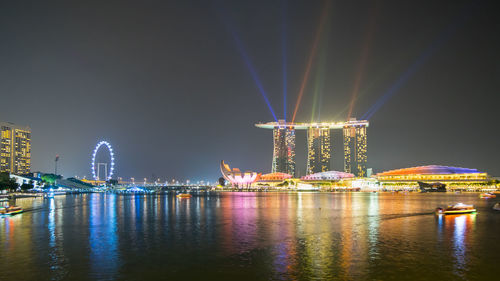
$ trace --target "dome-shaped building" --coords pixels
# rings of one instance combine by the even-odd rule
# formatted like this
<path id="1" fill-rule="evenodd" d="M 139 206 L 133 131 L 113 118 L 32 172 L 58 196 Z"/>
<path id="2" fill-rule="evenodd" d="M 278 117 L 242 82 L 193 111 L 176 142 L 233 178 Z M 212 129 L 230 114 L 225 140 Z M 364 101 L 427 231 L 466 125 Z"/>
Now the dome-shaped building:
<path id="1" fill-rule="evenodd" d="M 475 169 L 435 165 L 427 165 L 386 171 L 376 174 L 375 176 L 380 183 L 385 186 L 392 185 L 398 185 L 417 186 L 418 182 L 429 183 L 443 183 L 457 187 L 458 186 L 478 186 L 487 184 L 490 179 L 487 173 L 479 171 Z"/>

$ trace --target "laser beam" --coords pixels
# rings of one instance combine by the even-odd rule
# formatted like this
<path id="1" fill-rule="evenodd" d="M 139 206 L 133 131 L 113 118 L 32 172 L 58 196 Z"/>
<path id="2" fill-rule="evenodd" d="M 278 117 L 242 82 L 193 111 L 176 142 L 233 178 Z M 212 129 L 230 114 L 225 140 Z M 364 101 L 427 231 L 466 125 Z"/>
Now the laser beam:
<path id="1" fill-rule="evenodd" d="M 357 100 L 369 93 L 372 92 L 372 89 L 379 85 L 381 81 L 385 81 L 390 77 L 391 73 L 394 73 L 397 68 L 402 65 L 401 62 L 407 57 L 410 52 L 403 52 L 395 56 L 387 66 L 389 67 L 381 68 L 374 74 L 375 78 L 370 80 L 368 84 L 364 88 L 358 92 L 356 100 Z M 347 113 L 350 107 L 349 103 L 341 109 L 334 117 L 333 120 L 338 120 L 343 116 L 347 116 Z M 416 44 L 417 43 L 411 44 L 412 46 Z"/>
<path id="2" fill-rule="evenodd" d="M 305 71 L 299 92 L 292 119 L 292 124 L 296 118 L 296 114 L 298 110 L 309 76 L 313 60 L 316 54 L 317 47 L 321 37 L 321 35 L 328 12 L 330 5 L 330 0 L 325 0 L 325 5 L 323 11 L 321 15 L 319 24 L 312 47 L 307 63 Z"/>
<path id="3" fill-rule="evenodd" d="M 311 116 L 311 122 L 317 121 L 319 122 L 321 118 L 321 108 L 324 88 L 325 82 L 326 64 L 327 50 L 329 38 L 329 25 L 327 20 L 326 26 L 327 26 L 320 42 L 318 59 L 317 70 L 316 68 L 314 87 L 313 106 Z"/>
<path id="4" fill-rule="evenodd" d="M 451 24 L 442 32 L 440 34 L 434 42 L 429 45 L 424 51 L 410 66 L 387 90 L 367 112 L 362 117 L 363 120 L 369 120 L 391 97 L 395 95 L 400 88 L 428 61 L 433 54 L 438 50 L 456 33 L 459 28 L 465 24 L 467 19 L 471 16 L 472 12 L 471 5 L 467 5 L 462 13 L 458 16 L 456 20 Z M 474 7 L 477 7 L 477 3 L 472 3 Z"/>
<path id="5" fill-rule="evenodd" d="M 239 53 L 242 58 L 254 81 L 265 102 L 273 117 L 276 122 L 278 122 L 275 112 L 272 107 L 270 102 L 259 77 L 246 50 L 242 41 L 238 35 L 238 33 L 236 29 L 231 23 L 230 17 L 222 6 L 217 3 L 219 1 L 214 1 L 214 5 L 216 6 L 216 9 L 227 30 L 231 35 Z"/>
<path id="6" fill-rule="evenodd" d="M 351 117 L 355 102 L 357 98 L 358 94 L 365 68 L 371 48 L 375 31 L 376 24 L 376 20 L 378 16 L 378 11 L 379 5 L 377 0 L 372 11 L 369 22 L 366 32 L 363 47 L 357 68 L 357 72 L 354 83 L 353 89 L 351 95 L 351 99 L 349 108 L 347 116 L 349 121 Z"/>
<path id="7" fill-rule="evenodd" d="M 286 19 L 287 13 L 287 0 L 282 0 L 283 13 L 282 14 L 282 39 L 282 60 L 283 82 L 283 113 L 284 119 L 286 122 L 287 108 L 287 17 Z"/>

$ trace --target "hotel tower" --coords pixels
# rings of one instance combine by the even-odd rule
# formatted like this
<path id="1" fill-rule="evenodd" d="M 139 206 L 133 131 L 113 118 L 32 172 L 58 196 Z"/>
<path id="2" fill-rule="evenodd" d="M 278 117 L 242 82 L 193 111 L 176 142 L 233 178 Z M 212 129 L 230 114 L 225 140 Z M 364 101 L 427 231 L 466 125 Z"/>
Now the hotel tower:
<path id="1" fill-rule="evenodd" d="M 29 173 L 31 166 L 31 129 L 27 127 L 18 126 L 11 123 L 0 122 L 0 172 L 7 172 L 20 175 Z"/>
<path id="2" fill-rule="evenodd" d="M 307 144 L 308 148 L 307 150 L 308 154 L 307 163 L 307 175 L 321 172 L 325 172 L 330 170 L 331 149 L 330 128 L 328 127 L 312 127 L 307 130 Z"/>
<path id="3" fill-rule="evenodd" d="M 344 172 L 351 173 L 358 177 L 367 177 L 367 129 L 366 125 L 348 125 L 343 128 L 344 150 Z"/>
<path id="4" fill-rule="evenodd" d="M 329 171 L 332 154 L 331 135 L 331 130 L 342 130 L 344 143 L 344 172 L 351 173 L 358 177 L 367 177 L 367 128 L 370 123 L 366 120 L 356 120 L 354 118 L 344 122 L 295 123 L 286 123 L 284 119 L 277 122 L 260 123 L 255 125 L 257 128 L 273 129 L 273 152 L 272 173 L 279 172 L 286 173 L 296 177 L 295 150 L 295 130 L 307 130 L 307 175 L 311 174 Z"/>
<path id="5" fill-rule="evenodd" d="M 284 126 L 284 120 L 280 120 L 280 122 L 273 129 L 273 154 L 272 171 L 273 173 L 277 172 L 286 173 L 295 176 L 295 129 L 291 126 Z"/>

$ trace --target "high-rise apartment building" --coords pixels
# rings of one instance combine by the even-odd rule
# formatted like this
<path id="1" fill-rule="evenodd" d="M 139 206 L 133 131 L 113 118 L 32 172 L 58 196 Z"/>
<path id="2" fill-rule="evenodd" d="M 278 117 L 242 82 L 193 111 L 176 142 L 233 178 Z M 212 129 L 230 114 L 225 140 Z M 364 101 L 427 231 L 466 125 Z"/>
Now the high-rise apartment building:
<path id="1" fill-rule="evenodd" d="M 307 133 L 308 156 L 307 163 L 307 175 L 322 172 L 330 171 L 331 149 L 330 127 L 309 127 Z"/>
<path id="2" fill-rule="evenodd" d="M 344 148 L 344 172 L 351 173 L 359 177 L 367 177 L 367 129 L 366 125 L 353 125 L 351 126 L 346 126 L 343 128 Z"/>
<path id="3" fill-rule="evenodd" d="M 0 172 L 8 172 L 14 174 L 26 174 L 30 172 L 31 166 L 31 129 L 27 127 L 18 126 L 14 124 L 5 122 L 0 122 Z"/>
<path id="4" fill-rule="evenodd" d="M 273 151 L 272 173 L 278 172 L 285 173 L 295 176 L 295 138 L 295 128 L 288 126 L 281 126 L 277 125 L 273 130 L 273 138 L 274 142 Z"/>

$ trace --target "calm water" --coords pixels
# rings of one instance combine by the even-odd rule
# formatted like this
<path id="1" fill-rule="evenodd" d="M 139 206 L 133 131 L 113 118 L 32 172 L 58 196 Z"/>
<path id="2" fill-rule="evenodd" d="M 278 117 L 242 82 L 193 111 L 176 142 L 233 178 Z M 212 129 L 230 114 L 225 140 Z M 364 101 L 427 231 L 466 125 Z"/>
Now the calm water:
<path id="1" fill-rule="evenodd" d="M 500 213 L 490 209 L 498 199 L 479 199 L 477 194 L 407 194 L 341 193 L 215 193 L 197 195 L 190 199 L 177 199 L 172 195 L 136 195 L 92 194 L 61 196 L 54 199 L 20 199 L 15 203 L 26 208 L 28 212 L 7 218 L 0 218 L 0 279 L 9 280 L 195 280 L 463 280 L 498 280 L 500 249 Z M 437 217 L 432 213 L 435 207 L 456 202 L 474 203 L 480 211 L 475 215 Z"/>

